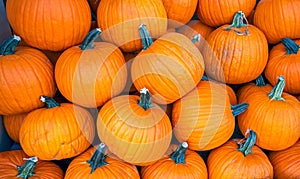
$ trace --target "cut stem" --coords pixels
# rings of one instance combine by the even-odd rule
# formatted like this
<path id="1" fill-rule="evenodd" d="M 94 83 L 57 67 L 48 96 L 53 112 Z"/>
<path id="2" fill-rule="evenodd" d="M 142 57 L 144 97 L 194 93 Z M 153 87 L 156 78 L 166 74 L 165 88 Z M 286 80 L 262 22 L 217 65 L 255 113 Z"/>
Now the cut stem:
<path id="1" fill-rule="evenodd" d="M 238 34 L 239 35 L 247 35 L 249 34 L 248 29 L 248 20 L 247 20 L 245 15 L 242 11 L 238 11 L 235 15 L 233 21 L 231 25 L 227 26 L 224 30 L 227 30 L 228 31 L 234 28 L 234 32 Z M 239 32 L 241 31 L 236 30 L 236 28 L 243 28 L 241 27 L 246 27 L 246 30 L 243 32 Z M 246 23 L 243 22 L 245 21 Z"/>
<path id="2" fill-rule="evenodd" d="M 286 51 L 287 49 L 286 55 L 295 54 L 297 54 L 299 50 L 300 46 L 294 42 L 294 41 L 289 38 L 283 38 L 282 40 L 283 46 L 284 44 Z"/>
<path id="3" fill-rule="evenodd" d="M 30 177 L 34 176 L 34 171 L 36 164 L 38 160 L 38 158 L 34 156 L 35 157 L 27 158 L 22 159 L 24 160 L 28 160 L 21 166 L 17 166 L 18 173 L 16 177 L 19 178 L 28 179 Z"/>
<path id="4" fill-rule="evenodd" d="M 266 86 L 266 84 L 262 75 L 260 75 L 256 80 L 256 86 L 263 87 L 261 86 Z"/>
<path id="5" fill-rule="evenodd" d="M 47 106 L 47 108 L 52 108 L 60 106 L 61 105 L 52 98 L 47 96 L 42 96 L 41 95 L 40 100 L 46 104 Z"/>
<path id="6" fill-rule="evenodd" d="M 246 134 L 249 133 L 249 135 L 244 144 L 240 145 L 241 146 L 237 149 L 245 155 L 243 156 L 247 156 L 247 155 L 252 153 L 252 149 L 256 142 L 256 134 L 253 130 L 249 129 L 246 133 Z"/>
<path id="7" fill-rule="evenodd" d="M 146 110 L 153 107 L 153 105 L 151 103 L 151 99 L 149 90 L 146 88 L 142 88 L 140 91 L 140 100 L 138 102 L 139 106 L 140 106 L 145 110 Z"/>
<path id="8" fill-rule="evenodd" d="M 192 37 L 194 38 L 191 39 L 192 43 L 196 44 L 194 43 L 199 42 L 200 42 L 201 38 L 201 36 L 202 35 L 198 34 Z"/>
<path id="9" fill-rule="evenodd" d="M 79 46 L 81 50 L 93 49 L 94 47 L 94 43 L 97 38 L 98 38 L 102 31 L 100 30 L 102 29 L 97 28 L 93 30 L 88 33 L 83 41 L 80 45 L 81 46 Z"/>
<path id="10" fill-rule="evenodd" d="M 91 172 L 89 173 L 93 173 L 96 169 L 100 167 L 108 164 L 105 160 L 107 156 L 106 154 L 105 156 L 106 146 L 104 143 L 102 143 L 98 145 L 95 151 L 90 160 L 89 160 L 86 162 L 90 164 Z"/>
<path id="11" fill-rule="evenodd" d="M 268 95 L 271 100 L 275 100 L 282 101 L 286 100 L 282 97 L 283 89 L 284 91 L 285 81 L 284 76 L 280 76 L 279 75 L 278 80 L 276 84 Z"/>
<path id="12" fill-rule="evenodd" d="M 12 36 L 3 42 L 0 47 L 0 55 L 7 56 L 5 55 L 10 55 L 15 53 L 15 49 L 18 45 L 21 40 L 22 39 L 18 36 L 14 35 Z"/>
<path id="13" fill-rule="evenodd" d="M 235 117 L 244 112 L 248 109 L 249 105 L 248 103 L 244 102 L 243 103 L 232 106 L 231 107 L 232 113 L 234 117 Z"/>
<path id="14" fill-rule="evenodd" d="M 183 164 L 187 163 L 185 161 L 185 157 L 188 146 L 189 145 L 185 142 L 184 142 L 179 146 L 177 147 L 176 151 L 173 152 L 170 157 L 176 164 Z"/>
<path id="15" fill-rule="evenodd" d="M 140 37 L 143 45 L 143 50 L 145 50 L 149 48 L 153 42 L 153 41 L 148 30 L 147 29 L 145 24 L 142 24 L 140 25 L 138 30 L 139 30 Z"/>

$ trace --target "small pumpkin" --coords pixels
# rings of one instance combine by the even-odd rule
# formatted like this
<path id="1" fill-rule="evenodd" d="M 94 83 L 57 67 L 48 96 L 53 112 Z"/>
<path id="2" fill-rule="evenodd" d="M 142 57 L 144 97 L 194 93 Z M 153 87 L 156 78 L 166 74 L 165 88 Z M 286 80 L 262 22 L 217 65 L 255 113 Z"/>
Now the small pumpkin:
<path id="1" fill-rule="evenodd" d="M 12 140 L 18 143 L 19 143 L 19 132 L 22 124 L 24 120 L 28 113 L 21 113 L 23 114 L 11 115 L 7 116 L 3 116 L 3 123 L 7 133 Z"/>
<path id="2" fill-rule="evenodd" d="M 90 113 L 83 108 L 69 103 L 58 103 L 53 99 L 45 96 L 41 96 L 40 100 L 46 103 L 47 107 L 34 110 L 27 115 L 24 120 L 20 130 L 20 143 L 25 153 L 31 156 L 36 156 L 42 160 L 59 160 L 73 157 L 78 155 L 87 149 L 90 145 L 94 138 L 95 130 L 93 119 Z"/>

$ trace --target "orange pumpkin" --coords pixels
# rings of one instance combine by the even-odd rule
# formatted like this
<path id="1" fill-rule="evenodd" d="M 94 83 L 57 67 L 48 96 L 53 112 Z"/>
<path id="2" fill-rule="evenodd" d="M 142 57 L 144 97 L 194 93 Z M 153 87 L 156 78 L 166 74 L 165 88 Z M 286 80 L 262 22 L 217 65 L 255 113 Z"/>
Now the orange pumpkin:
<path id="1" fill-rule="evenodd" d="M 132 81 L 131 74 L 131 66 L 134 59 L 138 53 L 123 53 L 126 63 L 127 73 L 127 78 L 126 85 L 123 91 L 123 93 L 127 94 L 131 94 L 137 92 L 138 92 L 134 85 Z"/>
<path id="2" fill-rule="evenodd" d="M 7 133 L 12 140 L 18 143 L 19 143 L 19 132 L 22 124 L 24 120 L 28 113 L 25 113 L 16 115 L 3 116 L 3 123 Z"/>
<path id="3" fill-rule="evenodd" d="M 228 178 L 243 179 L 251 179 L 255 178 L 259 179 L 266 178 L 273 178 L 273 168 L 267 156 L 259 147 L 255 145 L 256 139 L 256 135 L 253 130 L 249 130 L 249 134 L 246 140 L 241 140 L 237 139 L 231 140 L 227 142 L 223 145 L 218 148 L 211 151 L 208 157 L 207 163 L 209 176 L 210 179 Z"/>
<path id="4" fill-rule="evenodd" d="M 79 105 L 91 108 L 101 106 L 112 97 L 117 95 L 122 92 L 126 84 L 127 76 L 127 72 L 124 57 L 119 48 L 112 44 L 105 42 L 94 42 L 101 32 L 100 29 L 94 29 L 85 38 L 81 45 L 72 47 L 64 51 L 57 61 L 55 68 L 55 78 L 59 90 L 64 97 L 70 101 Z"/>
<path id="5" fill-rule="evenodd" d="M 151 98 L 148 90 L 144 88 L 140 90 L 140 97 L 135 95 L 126 95 L 118 96 L 112 99 L 105 104 L 103 106 L 100 110 L 97 120 L 97 129 L 100 140 L 107 145 L 111 152 L 115 154 L 118 157 L 126 162 L 137 165 L 146 165 L 163 157 L 170 144 L 172 136 L 172 127 L 169 119 L 164 110 L 163 110 L 156 104 L 151 102 Z"/>
<path id="6" fill-rule="evenodd" d="M 60 104 L 51 98 L 43 96 L 41 96 L 41 101 L 45 102 L 48 108 L 40 108 L 29 113 L 24 120 L 20 130 L 20 144 L 26 154 L 37 157 L 42 160 L 59 160 L 73 157 L 80 154 L 88 148 L 94 138 L 94 123 L 91 114 L 86 110 L 78 106 L 68 103 L 64 103 Z"/>
<path id="7" fill-rule="evenodd" d="M 298 100 L 293 96 L 283 92 L 285 81 L 283 76 L 280 76 L 277 83 L 274 88 L 270 91 L 260 90 L 255 91 L 244 97 L 243 101 L 249 103 L 249 108 L 245 112 L 238 116 L 238 124 L 242 133 L 245 133 L 246 130 L 250 128 L 257 133 L 257 145 L 262 148 L 273 151 L 283 150 L 291 146 L 296 143 L 300 136 L 300 104 Z"/>
<path id="8" fill-rule="evenodd" d="M 1 67 L 0 80 L 1 85 L 0 92 L 0 114 L 5 115 L 11 115 L 29 112 L 30 111 L 43 106 L 43 103 L 38 100 L 41 95 L 47 95 L 53 97 L 56 90 L 54 82 L 53 71 L 53 66 L 47 57 L 40 51 L 36 49 L 28 47 L 17 47 L 17 46 L 21 39 L 17 36 L 13 36 L 8 39 L 1 45 L 0 56 L 0 69 Z"/>
<path id="9" fill-rule="evenodd" d="M 88 32 L 91 25 L 91 15 L 88 2 L 85 0 L 68 1 L 54 0 L 49 1 L 45 0 L 32 0 L 29 4 L 27 0 L 7 0 L 6 6 L 7 18 L 15 33 L 21 36 L 27 44 L 42 50 L 60 51 L 72 46 L 80 43 Z"/>
<path id="10" fill-rule="evenodd" d="M 139 174 L 137 168 L 133 165 L 124 162 L 113 158 L 108 156 L 109 155 L 106 151 L 106 144 L 102 143 L 96 147 L 92 147 L 74 159 L 72 161 L 68 167 L 64 179 L 86 178 L 93 179 L 103 178 L 118 179 L 140 179 Z"/>
<path id="11" fill-rule="evenodd" d="M 144 179 L 154 179 L 158 178 L 171 179 L 183 179 L 181 178 L 190 179 L 204 179 L 208 178 L 207 169 L 205 164 L 202 158 L 195 152 L 187 149 L 189 145 L 185 142 L 178 146 L 176 150 L 169 156 L 163 158 L 152 164 L 141 168 L 141 177 Z"/>
<path id="12" fill-rule="evenodd" d="M 62 179 L 64 178 L 64 174 L 61 168 L 52 162 L 48 161 L 42 161 L 37 159 L 39 158 L 35 157 L 30 157 L 21 150 L 14 150 L 10 151 L 0 152 L 0 178 L 6 179 L 21 178 L 27 179 L 27 178 L 52 179 Z"/>

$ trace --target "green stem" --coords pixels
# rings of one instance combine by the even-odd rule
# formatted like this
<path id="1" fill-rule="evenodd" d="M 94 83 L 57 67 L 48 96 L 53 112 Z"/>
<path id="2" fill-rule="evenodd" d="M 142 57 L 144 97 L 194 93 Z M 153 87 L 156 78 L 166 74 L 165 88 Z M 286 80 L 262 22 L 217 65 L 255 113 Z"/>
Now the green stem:
<path id="1" fill-rule="evenodd" d="M 209 81 L 209 78 L 207 76 L 203 75 L 201 79 L 203 81 Z"/>
<path id="2" fill-rule="evenodd" d="M 245 31 L 243 32 L 238 31 L 234 29 L 234 32 L 238 34 L 239 35 L 247 35 L 249 34 L 248 29 L 248 22 L 245 15 L 242 11 L 238 11 L 235 15 L 233 21 L 231 25 L 227 26 L 224 30 L 227 30 L 228 31 L 232 29 L 233 28 L 238 28 L 247 27 Z M 244 23 L 244 19 L 245 21 L 247 23 Z"/>
<path id="3" fill-rule="evenodd" d="M 249 104 L 245 102 L 243 103 L 232 106 L 231 107 L 232 113 L 234 117 L 235 117 L 244 112 L 248 109 L 249 105 Z"/>
<path id="4" fill-rule="evenodd" d="M 276 84 L 268 95 L 271 100 L 285 101 L 284 100 L 286 99 L 282 98 L 282 94 L 284 89 L 285 83 L 284 76 L 279 76 L 278 80 Z"/>
<path id="5" fill-rule="evenodd" d="M 145 50 L 149 48 L 153 42 L 149 32 L 148 31 L 145 24 L 141 24 L 139 27 L 139 32 L 140 36 L 143 46 L 143 50 Z"/>
<path id="6" fill-rule="evenodd" d="M 289 38 L 283 38 L 282 40 L 283 46 L 284 44 L 286 51 L 287 49 L 286 55 L 295 54 L 297 54 L 299 50 L 300 46 L 294 42 L 294 41 Z"/>
<path id="7" fill-rule="evenodd" d="M 145 110 L 146 110 L 153 107 L 153 105 L 151 103 L 151 99 L 149 90 L 145 88 L 142 88 L 140 91 L 140 100 L 138 102 L 139 106 L 140 106 Z"/>
<path id="8" fill-rule="evenodd" d="M 248 131 L 246 132 L 249 132 L 249 135 L 244 144 L 241 145 L 241 146 L 237 149 L 245 155 L 243 156 L 247 156 L 247 155 L 252 153 L 252 149 L 256 142 L 256 133 L 252 130 L 251 129 Z"/>
<path id="9" fill-rule="evenodd" d="M 4 55 L 2 56 L 14 54 L 15 50 L 15 49 L 21 40 L 22 39 L 18 36 L 14 35 L 12 36 L 3 42 L 0 47 L 0 55 Z"/>
<path id="10" fill-rule="evenodd" d="M 196 35 L 192 37 L 194 38 L 191 39 L 192 43 L 200 42 L 201 38 L 201 35 L 199 34 Z"/>
<path id="11" fill-rule="evenodd" d="M 52 98 L 45 96 L 41 96 L 40 99 L 42 102 L 46 103 L 47 107 L 48 108 L 52 108 L 60 106 L 61 105 Z"/>
<path id="12" fill-rule="evenodd" d="M 185 156 L 188 146 L 189 145 L 185 142 L 184 142 L 176 149 L 177 150 L 173 152 L 170 157 L 176 164 L 183 164 L 187 163 L 185 161 Z"/>
<path id="13" fill-rule="evenodd" d="M 102 32 L 101 29 L 97 28 L 93 30 L 88 33 L 83 41 L 80 45 L 81 46 L 79 46 L 81 50 L 93 49 L 94 47 L 93 42 L 94 44 L 94 42 L 101 33 Z"/>
<path id="14" fill-rule="evenodd" d="M 34 171 L 36 164 L 38 160 L 38 158 L 36 157 L 32 157 L 30 158 L 24 158 L 24 160 L 28 160 L 21 166 L 17 166 L 18 173 L 17 178 L 20 178 L 27 179 L 32 176 L 34 176 Z"/>
<path id="15" fill-rule="evenodd" d="M 260 75 L 256 80 L 256 86 L 263 87 L 261 86 L 266 86 L 266 84 L 262 75 Z"/>
<path id="16" fill-rule="evenodd" d="M 89 173 L 93 173 L 96 169 L 100 167 L 108 164 L 105 160 L 107 156 L 106 154 L 105 156 L 106 146 L 104 143 L 102 143 L 98 145 L 95 151 L 90 160 L 89 160 L 86 162 L 90 164 L 91 172 Z"/>

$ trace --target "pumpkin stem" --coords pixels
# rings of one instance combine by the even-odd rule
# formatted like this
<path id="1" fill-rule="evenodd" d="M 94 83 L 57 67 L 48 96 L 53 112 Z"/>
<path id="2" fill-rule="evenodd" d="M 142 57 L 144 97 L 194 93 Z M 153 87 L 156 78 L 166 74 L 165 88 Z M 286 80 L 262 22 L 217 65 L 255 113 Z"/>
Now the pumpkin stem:
<path id="1" fill-rule="evenodd" d="M 184 142 L 179 146 L 178 146 L 176 150 L 171 154 L 170 158 L 177 164 L 183 164 L 187 163 L 185 161 L 185 156 L 188 146 L 189 145 L 185 142 Z"/>
<path id="2" fill-rule="evenodd" d="M 289 38 L 284 38 L 283 37 L 282 42 L 286 49 L 287 50 L 286 55 L 295 54 L 297 54 L 299 50 L 300 46 L 294 42 L 294 41 Z"/>
<path id="3" fill-rule="evenodd" d="M 142 88 L 140 91 L 140 100 L 138 102 L 139 106 L 143 107 L 144 110 L 146 110 L 153 107 L 153 105 L 151 103 L 151 99 L 149 90 L 146 88 Z"/>
<path id="4" fill-rule="evenodd" d="M 27 179 L 32 176 L 34 176 L 34 171 L 36 164 L 38 160 L 38 158 L 34 156 L 35 157 L 27 158 L 23 158 L 23 160 L 28 160 L 21 166 L 17 166 L 18 173 L 16 177 L 19 178 Z"/>
<path id="5" fill-rule="evenodd" d="M 261 87 L 262 86 L 266 86 L 266 84 L 262 75 L 260 75 L 256 80 L 256 86 L 260 86 Z"/>
<path id="6" fill-rule="evenodd" d="M 201 35 L 199 34 L 196 35 L 192 37 L 194 38 L 191 39 L 192 43 L 200 42 L 201 38 Z"/>
<path id="7" fill-rule="evenodd" d="M 209 81 L 209 78 L 207 76 L 203 75 L 201 79 L 203 81 Z"/>
<path id="8" fill-rule="evenodd" d="M 239 35 L 247 35 L 249 34 L 248 29 L 248 20 L 247 20 L 245 15 L 242 11 L 238 11 L 235 15 L 233 21 L 231 25 L 227 26 L 224 30 L 227 30 L 228 31 L 232 29 L 233 28 L 239 28 L 246 27 L 246 30 L 243 32 L 237 31 L 239 30 L 234 29 L 234 32 L 238 34 Z M 245 21 L 247 23 L 244 23 L 244 19 Z"/>
<path id="9" fill-rule="evenodd" d="M 88 33 L 83 41 L 80 45 L 81 46 L 79 46 L 81 50 L 93 49 L 94 47 L 93 42 L 94 44 L 94 42 L 101 33 L 102 32 L 101 29 L 97 28 L 93 30 Z"/>
<path id="10" fill-rule="evenodd" d="M 106 146 L 104 143 L 100 143 L 97 147 L 95 151 L 90 160 L 89 160 L 86 162 L 90 164 L 91 172 L 90 171 L 91 175 L 96 169 L 107 164 L 108 164 L 105 160 L 107 156 L 106 154 L 105 156 Z"/>
<path id="11" fill-rule="evenodd" d="M 238 149 L 238 150 L 244 154 L 244 156 L 248 156 L 247 155 L 252 153 L 252 147 L 255 145 L 256 141 L 256 134 L 253 130 L 249 129 L 246 132 L 245 137 L 249 132 L 249 135 L 245 142 L 246 143 L 240 144 L 240 145 Z"/>
<path id="12" fill-rule="evenodd" d="M 42 102 L 46 103 L 47 107 L 48 108 L 52 108 L 60 106 L 61 105 L 52 98 L 47 96 L 41 96 L 40 99 Z"/>
<path id="13" fill-rule="evenodd" d="M 2 56 L 14 54 L 15 50 L 15 49 L 21 40 L 22 39 L 18 36 L 14 35 L 12 36 L 3 42 L 0 47 L 0 55 L 4 55 Z"/>
<path id="14" fill-rule="evenodd" d="M 279 75 L 278 80 L 276 84 L 268 95 L 269 96 L 271 100 L 276 100 L 283 101 L 286 99 L 282 98 L 282 94 L 284 89 L 285 83 L 284 76 L 280 76 Z"/>
<path id="15" fill-rule="evenodd" d="M 145 24 L 141 24 L 139 27 L 139 32 L 142 42 L 143 46 L 143 50 L 145 50 L 149 48 L 153 42 L 153 41 L 148 30 L 147 29 Z"/>
<path id="16" fill-rule="evenodd" d="M 248 109 L 249 105 L 248 103 L 244 102 L 243 103 L 231 106 L 232 113 L 234 117 L 235 117 L 244 112 Z"/>

